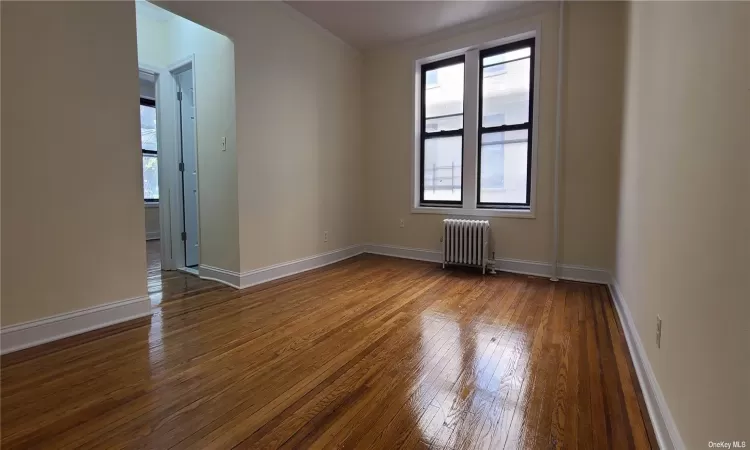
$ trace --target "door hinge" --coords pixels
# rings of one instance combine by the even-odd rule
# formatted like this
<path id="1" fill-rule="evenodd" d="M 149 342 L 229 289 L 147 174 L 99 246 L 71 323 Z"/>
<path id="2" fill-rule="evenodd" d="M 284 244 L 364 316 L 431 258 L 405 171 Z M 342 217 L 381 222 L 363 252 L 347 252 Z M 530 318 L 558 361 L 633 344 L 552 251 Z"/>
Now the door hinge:
<path id="1" fill-rule="evenodd" d="M 186 241 L 187 236 L 186 232 L 183 231 L 181 234 L 181 239 L 182 241 Z"/>
<path id="2" fill-rule="evenodd" d="M 180 91 L 177 92 L 177 97 L 178 101 L 182 101 L 182 92 Z"/>
<path id="3" fill-rule="evenodd" d="M 184 172 L 185 168 L 184 162 L 180 162 L 179 165 L 179 170 L 180 172 Z"/>

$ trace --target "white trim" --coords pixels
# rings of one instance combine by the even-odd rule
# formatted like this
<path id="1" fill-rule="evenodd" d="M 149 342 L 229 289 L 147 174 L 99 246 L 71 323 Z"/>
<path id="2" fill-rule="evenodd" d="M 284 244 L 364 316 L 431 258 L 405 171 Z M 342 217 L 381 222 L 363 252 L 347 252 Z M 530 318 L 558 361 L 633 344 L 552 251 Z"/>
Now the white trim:
<path id="1" fill-rule="evenodd" d="M 194 267 L 196 266 L 193 266 L 189 267 L 184 267 L 177 269 L 180 271 L 191 275 L 198 276 L 199 276 L 199 268 Z"/>
<path id="2" fill-rule="evenodd" d="M 367 244 L 363 252 L 402 258 L 433 262 L 442 262 L 442 251 L 411 248 L 387 245 Z M 493 260 L 495 269 L 502 271 L 545 277 L 550 277 L 552 267 L 550 263 L 544 262 L 501 258 Z M 609 272 L 603 269 L 572 265 L 561 265 L 560 277 L 568 280 L 602 284 L 609 284 L 611 278 Z"/>
<path id="3" fill-rule="evenodd" d="M 439 263 L 442 262 L 442 252 L 435 250 L 429 250 L 396 246 L 389 245 L 369 244 L 364 245 L 364 252 L 372 254 L 396 257 L 400 258 Z"/>
<path id="4" fill-rule="evenodd" d="M 626 302 L 616 279 L 612 276 L 612 281 L 609 285 L 610 292 L 614 302 L 626 340 L 653 427 L 659 447 L 663 449 L 669 449 L 682 450 L 686 448 L 677 428 L 649 361 Z"/>
<path id="5" fill-rule="evenodd" d="M 155 240 L 160 239 L 160 231 L 158 230 L 156 231 L 146 231 L 146 240 Z"/>
<path id="6" fill-rule="evenodd" d="M 241 273 L 216 267 L 205 265 L 199 265 L 199 274 L 200 278 L 216 281 L 237 289 L 242 289 L 307 271 L 335 263 L 361 254 L 364 250 L 361 244 L 348 247 L 299 259 L 269 266 Z"/>
<path id="7" fill-rule="evenodd" d="M 535 219 L 535 215 L 531 210 L 489 209 L 485 208 L 479 209 L 457 208 L 439 207 L 413 206 L 410 212 L 417 214 L 433 214 L 453 216 L 463 216 L 482 217 L 486 218 L 491 217 L 504 217 L 530 219 Z"/>
<path id="8" fill-rule="evenodd" d="M 2 340 L 0 347 L 0 353 L 4 354 L 46 343 L 119 323 L 151 315 L 151 304 L 148 295 L 109 303 L 19 324 L 3 327 L 0 332 Z"/>
<path id="9" fill-rule="evenodd" d="M 559 4 L 558 43 L 557 68 L 556 100 L 555 109 L 556 114 L 555 121 L 555 147 L 554 170 L 554 176 L 553 222 L 553 259 L 551 273 L 551 281 L 557 281 L 559 257 L 559 229 L 560 213 L 559 200 L 560 196 L 559 191 L 562 166 L 561 133 L 561 112 L 564 60 L 563 54 L 564 48 L 564 13 L 565 5 L 564 0 L 561 0 Z"/>
<path id="10" fill-rule="evenodd" d="M 232 271 L 212 266 L 200 264 L 199 267 L 199 271 L 198 275 L 200 278 L 215 281 L 227 285 L 236 289 L 240 289 L 240 281 L 241 277 L 239 272 Z"/>
<path id="11" fill-rule="evenodd" d="M 240 287 L 244 288 L 296 274 L 332 264 L 339 261 L 350 258 L 363 253 L 363 248 L 360 244 L 291 261 L 249 271 L 241 274 Z"/>
<path id="12" fill-rule="evenodd" d="M 192 83 L 194 106 L 194 136 L 197 178 L 196 183 L 197 190 L 196 205 L 198 220 L 198 232 L 199 264 L 201 256 L 201 246 L 200 231 L 201 227 L 200 204 L 200 177 L 199 160 L 200 148 L 198 140 L 199 104 L 197 97 L 197 75 L 195 54 L 191 54 L 169 65 L 167 69 L 169 76 L 169 95 L 168 99 L 170 103 L 168 111 L 170 115 L 169 120 L 174 144 L 172 148 L 173 154 L 171 164 L 163 166 L 168 173 L 166 180 L 174 194 L 174 205 L 170 213 L 170 219 L 173 255 L 173 261 L 177 268 L 186 266 L 186 255 L 181 235 L 184 230 L 184 204 L 182 180 L 183 173 L 179 171 L 179 166 L 181 151 L 181 130 L 179 126 L 180 106 L 177 97 L 178 85 L 175 76 L 188 70 L 192 70 Z"/>
<path id="13" fill-rule="evenodd" d="M 170 78 L 164 68 L 143 63 L 139 61 L 139 73 L 147 73 L 153 75 L 155 84 L 157 127 L 157 157 L 159 170 L 158 179 L 159 189 L 161 193 L 158 203 L 152 203 L 144 202 L 146 208 L 159 208 L 159 216 L 160 262 L 163 270 L 174 270 L 177 266 L 172 255 L 171 208 L 173 201 L 170 188 L 168 166 L 173 157 L 174 151 L 172 147 L 174 143 L 164 131 L 170 126 L 168 122 L 172 119 L 172 112 L 165 101 L 168 97 Z"/>
<path id="14" fill-rule="evenodd" d="M 565 264 L 558 264 L 558 274 L 559 278 L 567 280 L 588 282 L 608 285 L 612 279 L 609 271 L 604 269 L 585 266 Z M 549 268 L 549 272 L 552 273 L 552 266 L 550 263 Z"/>

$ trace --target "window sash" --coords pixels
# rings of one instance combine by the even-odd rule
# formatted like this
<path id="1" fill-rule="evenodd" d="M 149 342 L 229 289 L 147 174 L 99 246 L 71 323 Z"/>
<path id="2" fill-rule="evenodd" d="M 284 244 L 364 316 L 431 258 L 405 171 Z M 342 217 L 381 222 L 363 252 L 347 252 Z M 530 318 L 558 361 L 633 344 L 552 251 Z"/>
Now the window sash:
<path id="1" fill-rule="evenodd" d="M 479 51 L 478 99 L 479 103 L 478 113 L 477 142 L 477 150 L 476 203 L 477 208 L 498 209 L 530 209 L 531 197 L 532 167 L 532 149 L 534 90 L 535 53 L 535 38 L 530 38 Z M 518 58 L 511 61 L 507 61 L 497 64 L 503 64 L 528 58 L 530 58 L 529 98 L 528 118 L 526 122 L 521 123 L 487 127 L 483 126 L 484 115 L 483 106 L 483 72 L 486 67 L 491 67 L 496 64 L 485 66 L 481 65 L 485 58 L 523 48 L 530 48 L 530 56 Z M 518 130 L 527 130 L 527 138 L 526 189 L 525 202 L 519 203 L 509 203 L 481 202 L 481 179 L 482 139 L 485 134 Z"/>
<path id="2" fill-rule="evenodd" d="M 420 99 L 421 103 L 420 114 L 420 168 L 419 175 L 420 179 L 419 190 L 419 205 L 461 207 L 464 199 L 463 193 L 464 183 L 463 181 L 464 177 L 461 172 L 461 191 L 459 200 L 427 200 L 424 197 L 425 183 L 425 144 L 428 139 L 451 137 L 461 137 L 461 161 L 463 161 L 465 151 L 464 147 L 465 107 L 465 100 L 466 96 L 465 87 L 465 80 L 462 95 L 462 113 L 458 113 L 431 117 L 427 117 L 426 110 L 427 72 L 444 67 L 460 64 L 464 64 L 464 72 L 465 70 L 465 54 L 454 57 L 422 65 L 421 68 L 420 86 L 421 92 Z M 426 125 L 428 120 L 433 119 L 447 117 L 454 117 L 462 115 L 462 126 L 458 129 L 427 132 Z"/>
<path id="3" fill-rule="evenodd" d="M 148 98 L 140 97 L 140 105 L 145 106 L 156 108 L 156 101 Z M 158 156 L 158 151 L 146 149 L 142 149 L 142 155 L 154 156 Z M 146 198 L 144 196 L 144 202 L 149 203 L 158 203 L 160 199 Z M 142 170 L 143 172 L 143 165 Z"/>

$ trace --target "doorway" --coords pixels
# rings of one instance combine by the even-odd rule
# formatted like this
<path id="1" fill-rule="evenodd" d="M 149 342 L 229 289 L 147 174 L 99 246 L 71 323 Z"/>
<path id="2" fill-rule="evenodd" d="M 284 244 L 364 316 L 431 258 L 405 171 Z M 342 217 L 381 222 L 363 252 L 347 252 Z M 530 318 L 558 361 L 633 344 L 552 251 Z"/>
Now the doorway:
<path id="1" fill-rule="evenodd" d="M 181 236 L 183 247 L 185 268 L 196 268 L 200 261 L 198 194 L 198 169 L 196 131 L 196 116 L 194 82 L 192 63 L 172 71 L 175 82 L 177 105 L 179 159 L 180 185 L 182 201 L 182 227 Z"/>
<path id="2" fill-rule="evenodd" d="M 139 66 L 154 74 L 159 197 L 158 206 L 152 205 L 148 217 L 155 217 L 158 210 L 160 245 L 152 245 L 159 253 L 162 276 L 172 276 L 164 271 L 182 271 L 197 275 L 208 267 L 219 267 L 217 261 L 205 257 L 215 255 L 211 237 L 227 231 L 229 221 L 213 219 L 226 211 L 208 199 L 220 198 L 217 193 L 236 191 L 236 159 L 233 145 L 236 141 L 234 105 L 234 46 L 228 38 L 146 1 L 137 1 L 136 6 L 136 31 Z"/>

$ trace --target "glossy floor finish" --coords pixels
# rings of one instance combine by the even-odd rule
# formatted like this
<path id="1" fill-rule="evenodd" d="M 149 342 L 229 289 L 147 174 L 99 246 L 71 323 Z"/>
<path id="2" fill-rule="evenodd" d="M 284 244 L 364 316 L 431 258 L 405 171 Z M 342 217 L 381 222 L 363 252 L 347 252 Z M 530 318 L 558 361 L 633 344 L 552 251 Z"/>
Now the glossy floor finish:
<path id="1" fill-rule="evenodd" d="M 506 274 L 484 277 L 472 270 L 443 270 L 433 264 L 366 255 L 288 279 L 237 292 L 212 283 L 199 287 L 182 275 L 185 292 L 178 293 L 176 281 L 162 281 L 162 289 L 172 289 L 154 300 L 154 316 L 77 340 L 74 344 L 56 343 L 46 350 L 22 351 L 2 358 L 2 448 L 444 448 L 448 449 L 651 448 L 654 439 L 615 312 L 605 287 Z M 149 289 L 158 285 L 155 273 Z"/>
<path id="2" fill-rule="evenodd" d="M 147 246 L 147 277 L 148 291 L 152 306 L 156 307 L 161 303 L 199 294 L 220 288 L 227 290 L 222 284 L 208 280 L 204 280 L 192 275 L 179 271 L 162 271 L 160 257 L 160 240 L 151 240 L 146 242 Z"/>

